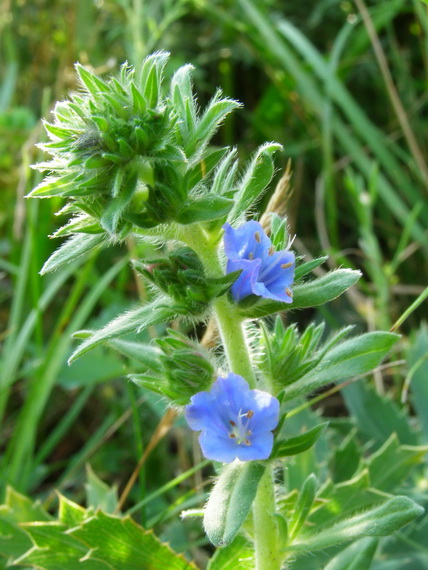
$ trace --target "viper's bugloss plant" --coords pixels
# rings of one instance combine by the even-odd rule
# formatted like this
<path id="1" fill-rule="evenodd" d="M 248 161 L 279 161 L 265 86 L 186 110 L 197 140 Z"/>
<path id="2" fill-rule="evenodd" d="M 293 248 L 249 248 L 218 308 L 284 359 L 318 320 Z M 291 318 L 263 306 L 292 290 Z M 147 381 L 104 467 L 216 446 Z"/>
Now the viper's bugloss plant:
<path id="1" fill-rule="evenodd" d="M 343 293 L 359 279 L 359 272 L 340 268 L 316 278 L 307 278 L 326 258 L 304 262 L 292 253 L 285 220 L 272 212 L 270 228 L 248 219 L 274 175 L 272 154 L 282 148 L 274 142 L 261 146 L 243 168 L 239 163 L 236 149 L 212 146 L 211 139 L 226 116 L 241 105 L 217 91 L 205 110 L 199 110 L 191 81 L 192 65 L 181 66 L 169 79 L 164 72 L 169 54 L 157 53 L 147 57 L 139 71 L 124 64 L 117 78 L 102 79 L 81 65 L 76 66 L 81 90 L 55 107 L 53 122 L 44 122 L 50 141 L 40 146 L 53 156 L 51 161 L 36 166 L 49 174 L 29 195 L 33 197 L 59 197 L 67 201 L 60 213 L 71 218 L 55 235 L 70 237 L 47 261 L 42 272 L 52 271 L 91 250 L 129 237 L 158 244 L 158 256 L 134 260 L 134 267 L 151 286 L 150 301 L 141 302 L 97 331 L 80 332 L 83 341 L 70 358 L 70 363 L 103 343 L 133 357 L 144 371 L 128 375 L 139 387 L 155 392 L 184 414 L 191 429 L 200 432 L 199 440 L 204 457 L 229 465 L 221 467 L 204 512 L 204 529 L 215 546 L 228 546 L 239 532 L 252 508 L 253 516 L 242 542 L 235 542 L 237 556 L 253 559 L 256 570 L 280 570 L 286 560 L 366 537 L 388 535 L 414 518 L 423 510 L 407 497 L 391 498 L 383 490 L 363 497 L 364 514 L 351 509 L 343 514 L 334 512 L 334 523 L 317 524 L 327 486 L 310 475 L 301 490 L 277 502 L 286 492 L 281 481 L 274 483 L 273 468 L 284 464 L 287 457 L 309 451 L 326 427 L 315 425 L 302 434 L 290 437 L 288 417 L 305 396 L 335 382 L 365 374 L 379 364 L 399 336 L 386 332 L 372 332 L 345 339 L 348 329 L 320 342 L 324 327 L 311 325 L 300 334 L 292 322 L 285 326 L 279 318 L 273 327 L 259 320 L 275 313 L 325 304 Z M 219 347 L 212 339 L 204 346 L 196 339 L 166 327 L 165 335 L 149 344 L 126 339 L 152 326 L 172 322 L 176 327 L 209 323 L 208 329 L 219 332 Z M 249 341 L 248 321 L 256 321 Z"/>

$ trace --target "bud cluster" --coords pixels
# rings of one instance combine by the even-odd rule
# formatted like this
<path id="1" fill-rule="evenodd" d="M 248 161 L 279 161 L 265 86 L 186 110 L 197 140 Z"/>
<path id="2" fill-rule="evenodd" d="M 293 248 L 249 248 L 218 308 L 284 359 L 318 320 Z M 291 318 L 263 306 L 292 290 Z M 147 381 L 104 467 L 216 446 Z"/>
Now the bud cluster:
<path id="1" fill-rule="evenodd" d="M 155 340 L 160 349 L 158 366 L 153 366 L 148 372 L 129 376 L 137 385 L 154 390 L 167 397 L 174 403 L 180 405 L 186 405 L 192 396 L 200 391 L 209 388 L 213 380 L 215 369 L 211 362 L 209 353 L 198 343 L 177 331 L 168 328 L 168 336 Z"/>
<path id="2" fill-rule="evenodd" d="M 50 141 L 39 146 L 53 156 L 52 161 L 39 164 L 38 169 L 52 172 L 30 195 L 37 198 L 60 196 L 70 200 L 62 212 L 74 216 L 69 223 L 57 232 L 58 236 L 79 233 L 105 234 L 107 238 L 122 240 L 131 232 L 154 227 L 168 222 L 191 223 L 209 217 L 214 219 L 227 213 L 233 205 L 232 200 L 219 196 L 205 196 L 197 165 L 204 157 L 204 152 L 210 139 L 227 113 L 238 106 L 237 102 L 222 97 L 219 91 L 202 116 L 198 115 L 190 81 L 191 65 L 178 69 L 171 81 L 170 93 L 163 95 L 164 69 L 170 54 L 154 53 L 146 59 L 139 74 L 125 63 L 118 78 L 105 80 L 78 64 L 76 68 L 82 89 L 68 101 L 58 103 L 55 108 L 53 123 L 44 122 Z"/>
<path id="3" fill-rule="evenodd" d="M 184 314 L 198 315 L 205 310 L 212 299 L 222 295 L 228 291 L 239 273 L 239 271 L 217 278 L 207 277 L 202 263 L 195 252 L 190 247 L 184 246 L 169 253 L 168 257 L 152 261 L 144 265 L 138 262 L 134 264 L 136 269 L 159 289 L 170 296 L 176 303 L 177 308 L 181 308 Z"/>

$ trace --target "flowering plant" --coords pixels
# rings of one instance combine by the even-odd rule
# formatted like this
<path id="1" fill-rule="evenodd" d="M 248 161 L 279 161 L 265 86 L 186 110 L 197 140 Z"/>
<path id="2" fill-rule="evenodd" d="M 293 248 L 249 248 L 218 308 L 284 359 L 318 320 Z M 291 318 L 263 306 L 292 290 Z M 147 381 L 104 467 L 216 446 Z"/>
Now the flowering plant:
<path id="1" fill-rule="evenodd" d="M 287 235 L 286 220 L 269 211 L 270 224 L 247 219 L 272 179 L 274 172 L 272 155 L 282 147 L 272 142 L 261 146 L 244 169 L 239 166 L 236 149 L 210 146 L 211 138 L 227 115 L 241 105 L 217 92 L 204 111 L 199 112 L 191 83 L 192 65 L 179 68 L 166 86 L 164 69 L 169 55 L 157 52 L 146 59 L 139 73 L 124 64 L 118 79 L 104 80 L 78 64 L 77 69 L 83 91 L 55 107 L 53 123 L 44 123 L 51 141 L 42 146 L 54 159 L 37 167 L 50 173 L 29 195 L 35 198 L 58 197 L 68 200 L 61 212 L 71 217 L 56 235 L 69 237 L 44 265 L 42 272 L 50 272 L 93 250 L 131 237 L 147 244 L 157 244 L 160 256 L 154 260 L 147 254 L 134 261 L 134 267 L 154 287 L 149 302 L 138 304 L 100 329 L 78 333 L 83 340 L 70 357 L 70 363 L 104 342 L 137 360 L 143 371 L 129 376 L 137 385 L 162 395 L 176 410 L 183 411 L 189 427 L 197 432 L 204 457 L 227 465 L 218 468 L 218 476 L 203 513 L 205 530 L 213 545 L 224 547 L 234 542 L 232 551 L 249 559 L 256 570 L 279 570 L 287 560 L 363 538 L 387 535 L 416 517 L 422 509 L 407 497 L 389 497 L 385 491 L 361 497 L 338 519 L 331 509 L 324 508 L 327 483 L 319 484 L 311 472 L 300 489 L 288 496 L 282 479 L 275 483 L 274 470 L 290 458 L 312 449 L 326 426 L 317 424 L 296 435 L 289 419 L 300 412 L 304 398 L 324 386 L 369 372 L 380 363 L 398 337 L 388 332 L 373 332 L 346 339 L 349 328 L 322 342 L 322 326 L 310 325 L 301 335 L 293 324 L 285 328 L 281 319 L 263 324 L 260 319 L 278 312 L 321 305 L 333 300 L 358 281 L 360 272 L 341 268 L 311 279 L 307 278 L 326 258 L 297 263 Z M 154 344 L 130 342 L 125 335 L 175 320 L 182 322 L 182 333 L 170 329 Z M 186 325 L 206 322 L 219 333 L 219 348 L 214 342 L 191 340 L 184 334 Z M 89 540 L 83 523 L 72 536 Z M 245 524 L 245 539 L 236 539 Z M 91 550 L 102 553 L 102 545 Z"/>

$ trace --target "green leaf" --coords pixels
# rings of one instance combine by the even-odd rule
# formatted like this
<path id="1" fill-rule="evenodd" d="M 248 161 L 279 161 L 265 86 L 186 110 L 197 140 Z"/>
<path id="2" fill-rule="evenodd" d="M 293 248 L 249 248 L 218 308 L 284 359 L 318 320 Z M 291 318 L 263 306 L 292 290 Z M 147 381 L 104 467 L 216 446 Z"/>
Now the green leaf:
<path id="1" fill-rule="evenodd" d="M 289 522 L 289 534 L 291 538 L 294 538 L 298 533 L 309 515 L 316 494 L 318 483 L 317 479 L 313 473 L 305 480 L 299 495 L 294 512 Z"/>
<path id="2" fill-rule="evenodd" d="M 81 526 L 70 530 L 68 535 L 80 541 L 91 549 L 89 556 L 102 561 L 110 568 L 146 569 L 191 570 L 197 570 L 194 565 L 172 551 L 168 546 L 161 543 L 151 531 L 147 531 L 138 525 L 129 517 L 121 518 L 111 516 L 99 511 L 95 516 L 89 519 Z"/>
<path id="3" fill-rule="evenodd" d="M 84 522 L 88 515 L 86 510 L 82 507 L 60 494 L 59 495 L 59 510 L 58 521 L 64 525 L 72 528 L 78 526 Z"/>
<path id="4" fill-rule="evenodd" d="M 93 333 L 93 335 L 85 340 L 74 352 L 69 359 L 69 364 L 81 356 L 94 348 L 94 347 L 128 333 L 141 331 L 149 326 L 171 320 L 177 316 L 177 310 L 173 307 L 169 307 L 157 300 L 152 303 L 133 309 L 111 321 L 101 329 Z"/>
<path id="5" fill-rule="evenodd" d="M 236 101 L 228 98 L 221 98 L 221 91 L 218 91 L 209 104 L 199 121 L 196 127 L 190 135 L 185 147 L 185 155 L 195 160 L 194 156 L 199 157 L 204 150 L 210 139 L 228 114 L 242 105 Z"/>
<path id="6" fill-rule="evenodd" d="M 141 91 L 149 107 L 154 108 L 158 105 L 160 99 L 163 70 L 169 58 L 170 53 L 164 52 L 157 52 L 148 56 L 143 63 L 140 79 Z"/>
<path id="7" fill-rule="evenodd" d="M 396 334 L 384 332 L 373 332 L 364 334 L 347 340 L 335 346 L 325 354 L 315 369 L 310 371 L 295 382 L 284 389 L 282 393 L 283 401 L 289 401 L 297 397 L 308 394 L 326 385 L 346 378 L 350 378 L 364 374 L 377 367 L 393 345 L 400 338 Z"/>
<path id="8" fill-rule="evenodd" d="M 248 308 L 244 308 L 239 311 L 244 318 L 254 319 L 269 315 L 280 311 L 312 307 L 322 305 L 335 299 L 357 282 L 361 275 L 359 271 L 344 269 L 339 269 L 330 272 L 322 277 L 312 280 L 306 283 L 296 285 L 292 288 L 293 294 L 293 302 L 290 304 L 274 301 L 260 301 L 256 304 Z"/>
<path id="9" fill-rule="evenodd" d="M 421 465 L 424 457 L 428 452 L 428 446 L 415 446 L 400 445 L 396 434 L 392 434 L 382 447 L 370 456 L 365 462 L 368 468 L 370 475 L 371 485 L 377 489 L 389 493 L 394 491 L 399 485 L 403 484 L 415 466 Z"/>
<path id="10" fill-rule="evenodd" d="M 295 274 L 294 278 L 296 283 L 303 277 L 310 273 L 315 269 L 324 263 L 328 260 L 328 256 L 321 256 L 321 257 L 313 259 L 307 262 L 297 265 L 295 270 Z"/>
<path id="11" fill-rule="evenodd" d="M 48 521 L 52 519 L 41 506 L 30 499 L 19 493 L 10 487 L 7 487 L 6 492 L 5 504 L 0 506 L 0 566 L 4 555 L 7 559 L 17 558 L 25 553 L 33 546 L 29 537 L 21 528 L 21 523 L 37 520 L 42 521 Z"/>
<path id="12" fill-rule="evenodd" d="M 307 552 L 320 550 L 352 540 L 368 536 L 373 537 L 388 536 L 417 517 L 423 514 L 424 509 L 409 498 L 404 496 L 398 496 L 390 499 L 381 505 L 370 509 L 334 524 L 324 529 L 315 531 L 302 533 L 293 544 L 284 550 L 291 552 Z"/>
<path id="13" fill-rule="evenodd" d="M 296 455 L 305 451 L 312 447 L 328 425 L 328 421 L 317 426 L 298 436 L 284 440 L 275 442 L 271 458 L 276 458 Z"/>
<path id="14" fill-rule="evenodd" d="M 50 257 L 43 266 L 40 273 L 42 275 L 55 270 L 62 266 L 71 262 L 77 258 L 99 248 L 105 240 L 105 234 L 79 234 L 72 237 L 63 243 Z"/>
<path id="15" fill-rule="evenodd" d="M 204 529 L 211 542 L 216 546 L 221 547 L 229 545 L 233 540 L 244 522 L 248 514 L 256 494 L 257 488 L 266 466 L 253 460 L 248 462 L 234 462 L 225 466 L 214 486 L 205 509 L 204 520 Z"/>
<path id="16" fill-rule="evenodd" d="M 324 568 L 324 570 L 356 570 L 369 569 L 376 551 L 378 543 L 378 539 L 370 538 L 363 538 L 356 541 L 336 555 Z"/>
<path id="17" fill-rule="evenodd" d="M 235 206 L 232 210 L 228 218 L 231 223 L 241 216 L 262 197 L 264 191 L 271 180 L 274 172 L 274 166 L 272 156 L 273 153 L 283 148 L 279 143 L 266 143 L 257 150 L 238 187 L 238 190 L 234 196 Z"/>
<path id="18" fill-rule="evenodd" d="M 412 430 L 405 409 L 400 409 L 396 403 L 389 397 L 380 395 L 372 385 L 365 383 L 358 382 L 350 385 L 342 389 L 342 394 L 350 414 L 355 421 L 360 433 L 364 435 L 367 440 L 376 442 L 379 447 L 387 440 L 391 433 L 396 433 L 401 443 L 411 445 L 417 445 L 417 437 L 416 432 Z"/>
<path id="19" fill-rule="evenodd" d="M 183 209 L 176 218 L 177 222 L 185 225 L 197 222 L 210 221 L 225 217 L 233 206 L 234 202 L 233 200 L 217 195 L 207 195 L 200 198 L 192 199 Z"/>
<path id="20" fill-rule="evenodd" d="M 417 331 L 407 352 L 407 357 L 409 369 L 407 378 L 410 383 L 411 401 L 417 412 L 417 416 L 426 440 L 428 440 L 428 384 L 427 380 L 428 376 L 428 327 L 424 323 L 418 331 Z"/>
<path id="21" fill-rule="evenodd" d="M 85 544 L 66 533 L 68 527 L 57 522 L 42 523 L 36 522 L 21 525 L 30 536 L 35 546 L 15 562 L 15 564 L 21 564 L 32 565 L 45 570 L 75 570 L 77 566 L 83 570 L 105 570 L 111 568 L 98 558 L 92 561 L 87 556 L 89 553 L 89 549 Z"/>
<path id="22" fill-rule="evenodd" d="M 87 88 L 88 92 L 92 94 L 96 99 L 101 93 L 105 93 L 109 91 L 109 87 L 104 81 L 84 67 L 80 64 L 78 62 L 75 66 L 76 71 L 83 85 Z"/>
<path id="23" fill-rule="evenodd" d="M 244 537 L 237 535 L 229 546 L 221 549 L 217 549 L 213 556 L 209 562 L 206 570 L 254 570 L 254 551 L 249 542 Z"/>
<path id="24" fill-rule="evenodd" d="M 85 486 L 87 499 L 87 506 L 95 510 L 99 509 L 108 514 L 115 514 L 118 503 L 117 486 L 109 487 L 95 475 L 91 467 L 88 464 L 86 469 L 87 475 L 87 482 Z"/>
<path id="25" fill-rule="evenodd" d="M 181 67 L 176 71 L 171 81 L 171 97 L 178 116 L 181 119 L 177 122 L 177 126 L 180 131 L 182 140 L 179 142 L 186 143 L 189 135 L 196 127 L 197 122 L 195 104 L 191 81 L 191 74 L 194 68 L 189 64 Z"/>

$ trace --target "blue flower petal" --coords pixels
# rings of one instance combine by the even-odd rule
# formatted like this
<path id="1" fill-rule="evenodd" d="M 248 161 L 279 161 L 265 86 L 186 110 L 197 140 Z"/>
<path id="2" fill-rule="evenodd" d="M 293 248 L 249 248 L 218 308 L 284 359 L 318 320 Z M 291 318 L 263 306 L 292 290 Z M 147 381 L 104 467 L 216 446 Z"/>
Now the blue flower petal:
<path id="1" fill-rule="evenodd" d="M 203 431 L 199 437 L 199 441 L 203 455 L 209 459 L 219 461 L 223 463 L 229 463 L 233 461 L 237 458 L 237 453 L 238 447 L 234 441 L 227 436 L 222 435 L 216 432 Z"/>
<path id="2" fill-rule="evenodd" d="M 213 385 L 210 392 L 201 392 L 193 396 L 190 403 L 185 410 L 185 417 L 190 427 L 196 431 L 201 431 L 200 442 L 203 453 L 207 458 L 225 462 L 230 462 L 237 458 L 241 460 L 259 460 L 268 458 L 271 452 L 273 444 L 273 436 L 272 431 L 278 423 L 279 415 L 279 401 L 269 393 L 259 390 L 251 390 L 245 379 L 238 375 L 231 373 L 224 377 L 219 377 Z"/>
<path id="3" fill-rule="evenodd" d="M 236 456 L 240 461 L 257 460 L 264 460 L 269 458 L 273 445 L 274 438 L 272 432 L 263 432 L 252 438 L 250 446 L 239 446 L 237 449 Z"/>
<path id="4" fill-rule="evenodd" d="M 238 270 L 242 270 L 242 272 L 233 284 L 231 289 L 234 299 L 238 301 L 247 296 L 253 294 L 258 282 L 258 276 L 261 264 L 260 258 L 255 260 L 229 260 L 227 264 L 227 274 Z"/>
<path id="5" fill-rule="evenodd" d="M 280 301 L 288 303 L 292 302 L 291 286 L 294 278 L 295 258 L 293 253 L 287 250 L 280 252 L 274 252 L 270 239 L 266 236 L 260 223 L 251 220 L 235 230 L 228 223 L 223 226 L 225 232 L 224 237 L 225 252 L 228 258 L 226 271 L 228 273 L 241 269 L 241 273 L 232 286 L 231 291 L 233 298 L 237 302 L 252 294 L 261 297 Z"/>

